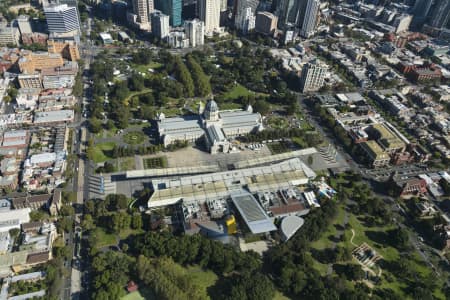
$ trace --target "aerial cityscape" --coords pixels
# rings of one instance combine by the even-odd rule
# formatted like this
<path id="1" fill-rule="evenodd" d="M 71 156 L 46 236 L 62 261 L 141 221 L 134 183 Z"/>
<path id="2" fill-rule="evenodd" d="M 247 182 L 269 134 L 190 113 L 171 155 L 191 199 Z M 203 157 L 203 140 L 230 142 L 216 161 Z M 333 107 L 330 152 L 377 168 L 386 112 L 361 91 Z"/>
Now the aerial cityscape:
<path id="1" fill-rule="evenodd" d="M 450 0 L 0 0 L 0 300 L 46 299 L 51 300 L 180 300 L 207 299 L 260 300 L 321 299 L 450 300 Z"/>

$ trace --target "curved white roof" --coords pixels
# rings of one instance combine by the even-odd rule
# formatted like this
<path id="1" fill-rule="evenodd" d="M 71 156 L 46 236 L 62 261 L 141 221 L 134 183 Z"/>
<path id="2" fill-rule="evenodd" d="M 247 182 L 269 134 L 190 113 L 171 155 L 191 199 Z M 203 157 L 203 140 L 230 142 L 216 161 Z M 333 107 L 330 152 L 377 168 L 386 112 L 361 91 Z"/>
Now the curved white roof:
<path id="1" fill-rule="evenodd" d="M 280 228 L 283 235 L 284 242 L 285 241 L 286 241 L 292 237 L 296 232 L 298 229 L 302 227 L 304 223 L 304 219 L 297 216 L 288 216 L 284 218 L 283 217 Z"/>

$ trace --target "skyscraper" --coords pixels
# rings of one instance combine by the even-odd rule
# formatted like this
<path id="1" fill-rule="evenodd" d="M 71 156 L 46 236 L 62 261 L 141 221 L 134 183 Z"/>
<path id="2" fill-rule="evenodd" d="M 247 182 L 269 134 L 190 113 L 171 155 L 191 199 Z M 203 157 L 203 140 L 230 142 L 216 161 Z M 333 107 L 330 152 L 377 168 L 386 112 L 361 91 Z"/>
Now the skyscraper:
<path id="1" fill-rule="evenodd" d="M 313 35 L 317 24 L 317 20 L 320 6 L 320 1 L 318 0 L 308 0 L 306 8 L 305 15 L 301 29 L 300 33 L 302 37 L 308 38 Z"/>
<path id="2" fill-rule="evenodd" d="M 236 13 L 234 17 L 234 23 L 236 28 L 244 32 L 246 32 L 254 28 L 255 18 L 255 14 L 258 3 L 258 1 L 246 0 L 237 0 L 236 4 Z M 250 24 L 250 29 L 249 27 Z"/>
<path id="3" fill-rule="evenodd" d="M 154 10 L 154 5 L 153 0 L 133 0 L 133 10 L 135 14 L 136 14 L 138 18 L 137 22 L 144 24 L 149 23 L 149 16 Z"/>
<path id="4" fill-rule="evenodd" d="M 278 16 L 279 20 L 278 24 L 283 28 L 295 26 L 301 26 L 303 22 L 304 17 L 306 8 L 307 0 L 279 0 L 276 10 L 276 15 Z"/>
<path id="5" fill-rule="evenodd" d="M 413 22 L 415 24 L 420 25 L 424 23 L 431 10 L 433 2 L 432 0 L 416 0 L 412 11 L 413 17 L 414 15 Z"/>
<path id="6" fill-rule="evenodd" d="M 77 7 L 69 7 L 66 3 L 61 5 L 50 5 L 44 7 L 44 12 L 47 20 L 48 30 L 50 34 L 57 33 L 55 34 L 66 33 L 70 33 L 72 32 L 78 35 L 81 33 L 81 29 L 78 14 Z"/>
<path id="7" fill-rule="evenodd" d="M 254 29 L 255 27 L 255 22 L 256 18 L 252 11 L 251 7 L 246 7 L 248 8 L 243 8 L 238 15 L 235 20 L 235 27 L 239 30 L 240 30 L 245 34 Z"/>
<path id="8" fill-rule="evenodd" d="M 431 27 L 434 27 L 440 29 L 444 27 L 448 24 L 450 17 L 450 0 L 436 0 L 433 8 L 431 13 L 431 17 L 428 23 Z"/>
<path id="9" fill-rule="evenodd" d="M 155 8 L 159 10 L 170 17 L 170 25 L 174 27 L 181 26 L 182 24 L 182 13 L 183 1 L 181 0 L 156 0 L 155 4 Z"/>
<path id="10" fill-rule="evenodd" d="M 191 48 L 192 47 L 196 47 L 204 44 L 205 27 L 204 22 L 199 20 L 200 19 L 196 19 L 188 21 L 187 22 L 186 20 L 184 24 L 186 36 L 189 40 Z"/>
<path id="11" fill-rule="evenodd" d="M 220 27 L 220 16 L 221 0 L 199 0 L 199 14 L 200 18 L 205 24 L 205 34 L 211 34 Z"/>
<path id="12" fill-rule="evenodd" d="M 276 11 L 279 18 L 280 25 L 284 27 L 288 24 L 296 24 L 298 19 L 298 11 L 297 4 L 299 0 L 281 0 L 278 2 L 278 6 Z"/>
<path id="13" fill-rule="evenodd" d="M 153 35 L 161 39 L 163 39 L 169 35 L 170 31 L 169 20 L 169 16 L 165 15 L 159 11 L 154 11 L 151 15 L 151 23 L 152 31 Z"/>
<path id="14" fill-rule="evenodd" d="M 322 64 L 316 60 L 314 60 L 306 64 L 305 64 L 302 70 L 300 82 L 302 92 L 310 92 L 317 91 L 323 86 L 324 82 L 325 73 L 327 69 L 325 65 Z"/>
<path id="15" fill-rule="evenodd" d="M 263 11 L 262 12 L 258 12 L 256 16 L 255 26 L 255 30 L 260 33 L 268 35 L 273 35 L 277 27 L 278 17 L 273 14 L 269 12 Z"/>

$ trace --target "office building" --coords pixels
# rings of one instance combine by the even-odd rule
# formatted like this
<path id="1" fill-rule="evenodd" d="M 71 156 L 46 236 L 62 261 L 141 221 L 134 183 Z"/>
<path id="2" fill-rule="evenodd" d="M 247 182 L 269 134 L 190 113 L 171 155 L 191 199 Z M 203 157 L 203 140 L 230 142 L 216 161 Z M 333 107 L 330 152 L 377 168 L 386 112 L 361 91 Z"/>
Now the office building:
<path id="1" fill-rule="evenodd" d="M 182 16 L 183 20 L 189 20 L 198 17 L 198 9 L 197 0 L 182 0 L 182 6 L 183 4 L 182 12 Z"/>
<path id="2" fill-rule="evenodd" d="M 404 15 L 400 15 L 395 18 L 393 24 L 396 29 L 395 30 L 396 33 L 399 33 L 404 32 L 409 30 L 409 27 L 413 18 L 412 15 L 406 15 L 402 14 Z"/>
<path id="3" fill-rule="evenodd" d="M 24 52 L 18 62 L 19 69 L 22 73 L 33 74 L 38 70 L 38 71 L 49 68 L 53 68 L 60 67 L 64 65 L 64 61 L 61 55 L 56 53 L 52 54 L 45 52 Z"/>
<path id="4" fill-rule="evenodd" d="M 446 27 L 449 22 L 450 16 L 450 0 L 437 0 L 432 10 L 430 19 L 429 20 L 428 24 L 432 27 L 439 29 Z"/>
<path id="5" fill-rule="evenodd" d="M 175 27 L 181 26 L 182 24 L 182 10 L 183 4 L 182 0 L 156 0 L 155 3 L 155 8 L 160 11 L 164 14 L 169 16 L 170 26 Z"/>
<path id="6" fill-rule="evenodd" d="M 26 34 L 31 34 L 33 33 L 29 20 L 29 16 L 25 15 L 21 15 L 17 17 L 17 24 L 21 35 Z"/>
<path id="7" fill-rule="evenodd" d="M 256 9 L 258 5 L 258 1 L 248 0 L 237 0 L 236 4 L 236 13 L 234 19 L 235 27 L 239 30 L 245 33 L 249 31 L 254 29 L 255 17 Z"/>
<path id="8" fill-rule="evenodd" d="M 149 16 L 154 10 L 154 5 L 153 0 L 133 0 L 133 10 L 134 14 L 136 14 L 137 18 L 137 22 L 143 24 L 148 24 L 149 22 Z"/>
<path id="9" fill-rule="evenodd" d="M 278 17 L 271 13 L 266 11 L 261 11 L 263 12 L 259 12 L 256 14 L 255 27 L 255 31 L 259 32 L 260 33 L 268 35 L 273 35 L 277 28 Z"/>
<path id="10" fill-rule="evenodd" d="M 166 37 L 166 41 L 171 48 L 185 48 L 189 47 L 189 39 L 187 39 L 185 33 L 180 31 L 173 31 L 175 32 L 170 32 L 168 36 Z"/>
<path id="11" fill-rule="evenodd" d="M 248 8 L 243 8 L 238 15 L 235 20 L 235 27 L 239 30 L 243 32 L 245 34 L 254 29 L 255 27 L 255 16 L 252 11 L 251 7 L 246 7 Z"/>
<path id="12" fill-rule="evenodd" d="M 304 65 L 302 69 L 301 77 L 300 82 L 302 92 L 312 92 L 317 91 L 323 86 L 324 82 L 325 74 L 327 70 L 327 67 L 316 60 L 314 60 Z"/>
<path id="13" fill-rule="evenodd" d="M 205 24 L 205 33 L 210 36 L 215 30 L 219 29 L 220 25 L 220 12 L 221 0 L 199 0 L 199 14 L 200 18 Z"/>
<path id="14" fill-rule="evenodd" d="M 318 0 L 308 0 L 306 8 L 305 15 L 300 33 L 302 37 L 307 38 L 311 37 L 314 34 L 317 23 L 320 5 L 320 1 Z"/>
<path id="15" fill-rule="evenodd" d="M 166 15 L 159 11 L 155 11 L 151 16 L 152 31 L 153 35 L 161 39 L 163 39 L 168 36 L 170 32 L 169 19 L 170 19 L 168 15 Z"/>
<path id="16" fill-rule="evenodd" d="M 42 87 L 42 83 L 41 78 L 39 74 L 35 73 L 36 74 L 19 74 L 18 77 L 19 86 L 22 88 L 32 88 L 41 89 Z"/>
<path id="17" fill-rule="evenodd" d="M 61 54 L 63 58 L 64 58 L 71 61 L 76 61 L 80 59 L 80 55 L 79 51 L 78 46 L 74 41 L 61 41 L 49 40 L 47 43 L 49 53 L 52 54 L 54 53 Z"/>
<path id="18" fill-rule="evenodd" d="M 81 32 L 80 22 L 77 8 L 68 6 L 66 3 L 62 5 L 50 5 L 44 7 L 44 12 L 47 20 L 48 30 L 50 34 L 54 33 L 56 34 L 71 33 L 74 35 L 79 35 Z"/>
<path id="19" fill-rule="evenodd" d="M 432 5 L 433 5 L 433 1 L 427 0 L 416 0 L 412 12 L 413 16 L 413 24 L 416 26 L 421 26 L 425 22 L 431 11 Z"/>
<path id="20" fill-rule="evenodd" d="M 3 46 L 14 45 L 14 46 L 19 44 L 20 37 L 20 33 L 18 28 L 11 26 L 6 26 L 4 27 L 0 27 L 0 45 Z"/>
<path id="21" fill-rule="evenodd" d="M 277 7 L 276 12 L 278 16 L 280 21 L 280 25 L 284 28 L 287 24 L 296 24 L 298 20 L 298 0 L 280 0 Z"/>
<path id="22" fill-rule="evenodd" d="M 187 21 L 184 23 L 186 36 L 189 40 L 189 42 L 191 47 L 195 47 L 200 46 L 204 44 L 205 26 L 203 21 L 201 21 L 198 19 L 193 19 L 195 20 Z"/>
<path id="23" fill-rule="evenodd" d="M 221 7 L 220 12 L 224 12 L 227 11 L 228 4 L 226 3 L 229 1 L 225 0 L 221 0 Z"/>
<path id="24" fill-rule="evenodd" d="M 279 25 L 283 28 L 293 27 L 301 26 L 303 22 L 304 17 L 306 8 L 307 0 L 280 0 L 277 5 L 276 14 L 279 20 Z"/>

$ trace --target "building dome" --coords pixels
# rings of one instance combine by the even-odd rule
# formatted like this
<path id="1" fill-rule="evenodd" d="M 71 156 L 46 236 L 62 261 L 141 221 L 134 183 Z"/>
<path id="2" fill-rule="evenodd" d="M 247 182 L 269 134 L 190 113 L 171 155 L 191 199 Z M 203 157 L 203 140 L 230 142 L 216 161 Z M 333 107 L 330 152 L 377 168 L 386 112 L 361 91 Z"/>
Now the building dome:
<path id="1" fill-rule="evenodd" d="M 205 108 L 205 111 L 211 112 L 215 112 L 219 111 L 219 109 L 217 103 L 213 100 L 209 100 Z"/>

